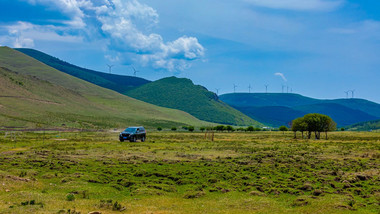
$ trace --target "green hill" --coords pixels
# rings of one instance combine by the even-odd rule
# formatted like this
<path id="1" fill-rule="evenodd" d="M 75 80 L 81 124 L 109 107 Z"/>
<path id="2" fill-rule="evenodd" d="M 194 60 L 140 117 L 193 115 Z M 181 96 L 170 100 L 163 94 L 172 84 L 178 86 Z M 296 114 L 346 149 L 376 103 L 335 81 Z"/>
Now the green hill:
<path id="1" fill-rule="evenodd" d="M 363 122 L 359 123 L 345 127 L 347 129 L 345 130 L 356 131 L 379 131 L 380 129 L 380 120 L 373 120 L 375 121 L 371 121 Z"/>
<path id="2" fill-rule="evenodd" d="M 276 126 L 287 125 L 291 120 L 308 113 L 320 113 L 328 115 L 334 119 L 338 124 L 338 126 L 344 126 L 365 121 L 374 120 L 380 118 L 380 105 L 376 103 L 361 99 L 347 99 L 323 100 L 306 97 L 298 94 L 278 93 L 234 93 L 219 96 L 221 100 L 239 110 L 254 119 L 267 125 Z"/>
<path id="3" fill-rule="evenodd" d="M 100 86 L 106 88 L 116 91 L 120 93 L 125 94 L 127 91 L 150 82 L 148 80 L 141 78 L 129 76 L 118 75 L 99 72 L 79 67 L 63 61 L 59 59 L 39 51 L 32 49 L 28 49 L 20 48 L 15 50 L 17 50 L 29 56 L 34 58 L 43 63 L 58 70 L 76 77 L 87 81 Z"/>
<path id="4" fill-rule="evenodd" d="M 121 128 L 132 125 L 143 125 L 149 127 L 154 127 L 161 126 L 166 127 L 186 125 L 202 126 L 208 123 L 199 120 L 187 113 L 180 111 L 156 106 L 125 96 L 113 91 L 103 88 L 54 69 L 24 54 L 7 47 L 0 47 L 0 127 L 8 127 L 12 126 L 23 127 L 35 127 L 39 125 L 46 127 L 61 127 L 63 123 L 65 127 L 88 128 Z"/>
<path id="5" fill-rule="evenodd" d="M 219 100 L 217 96 L 202 86 L 194 85 L 191 80 L 183 78 L 169 77 L 149 83 L 127 92 L 127 95 L 135 98 L 141 100 L 160 106 L 182 110 L 191 114 L 199 119 L 206 121 L 225 124 L 240 125 L 252 125 L 256 126 L 260 125 L 259 123 Z"/>

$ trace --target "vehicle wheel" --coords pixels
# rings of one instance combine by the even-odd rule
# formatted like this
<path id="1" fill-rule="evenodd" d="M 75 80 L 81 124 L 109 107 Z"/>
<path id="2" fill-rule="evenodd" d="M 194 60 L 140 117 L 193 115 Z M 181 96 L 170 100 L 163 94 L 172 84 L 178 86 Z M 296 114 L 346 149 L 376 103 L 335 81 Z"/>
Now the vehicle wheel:
<path id="1" fill-rule="evenodd" d="M 131 138 L 130 141 L 131 142 L 136 142 L 136 136 L 135 136 Z"/>
<path id="2" fill-rule="evenodd" d="M 144 135 L 141 139 L 141 142 L 145 142 L 146 138 Z"/>

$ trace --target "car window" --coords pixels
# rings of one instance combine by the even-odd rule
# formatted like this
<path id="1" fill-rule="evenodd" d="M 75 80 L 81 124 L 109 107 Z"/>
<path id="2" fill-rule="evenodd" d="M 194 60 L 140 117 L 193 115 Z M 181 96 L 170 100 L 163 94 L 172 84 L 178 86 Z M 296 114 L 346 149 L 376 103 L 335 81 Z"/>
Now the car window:
<path id="1" fill-rule="evenodd" d="M 126 131 L 124 132 L 131 132 L 129 133 L 135 132 L 136 128 L 128 128 L 124 130 Z"/>

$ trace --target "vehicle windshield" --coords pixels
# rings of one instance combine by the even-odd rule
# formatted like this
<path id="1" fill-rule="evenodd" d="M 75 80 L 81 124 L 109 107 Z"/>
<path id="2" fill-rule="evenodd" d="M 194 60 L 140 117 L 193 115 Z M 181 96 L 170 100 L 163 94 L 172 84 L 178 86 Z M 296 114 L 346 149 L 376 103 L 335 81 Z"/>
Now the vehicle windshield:
<path id="1" fill-rule="evenodd" d="M 128 128 L 123 131 L 125 132 L 130 132 L 131 133 L 136 131 L 136 128 Z"/>

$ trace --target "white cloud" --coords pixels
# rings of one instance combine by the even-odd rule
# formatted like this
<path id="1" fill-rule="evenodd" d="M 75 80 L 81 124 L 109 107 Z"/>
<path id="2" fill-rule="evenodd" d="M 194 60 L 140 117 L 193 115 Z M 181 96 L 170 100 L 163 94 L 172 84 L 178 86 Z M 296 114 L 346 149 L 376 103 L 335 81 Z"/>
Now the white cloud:
<path id="1" fill-rule="evenodd" d="M 275 9 L 295 10 L 298 11 L 328 11 L 333 10 L 342 5 L 344 1 L 342 0 L 244 0 L 247 2 L 257 6 L 270 8 Z"/>
<path id="2" fill-rule="evenodd" d="M 183 70 L 189 67 L 188 61 L 200 58 L 204 55 L 205 50 L 195 37 L 191 37 L 183 36 L 171 42 L 165 42 L 161 35 L 154 33 L 144 33 L 144 31 L 148 32 L 152 26 L 158 23 L 158 13 L 152 8 L 135 0 L 126 2 L 125 1 L 113 0 L 114 7 L 108 7 L 108 9 L 98 13 L 97 19 L 101 22 L 101 31 L 109 36 L 110 42 L 109 49 L 121 52 L 134 52 L 138 54 L 140 62 L 144 65 L 151 64 L 154 68 L 165 69 L 170 71 Z M 135 23 L 139 23 L 143 26 L 149 26 L 151 27 L 141 29 Z"/>
<path id="3" fill-rule="evenodd" d="M 31 23 L 27 22 L 21 22 L 21 21 L 12 25 L 0 26 L 0 29 L 8 32 L 8 35 L 2 36 L 2 44 L 10 46 L 16 48 L 30 48 L 34 47 L 35 40 L 42 41 L 64 42 L 71 43 L 79 43 L 83 41 L 82 37 L 69 35 L 64 33 L 59 34 L 60 28 L 50 25 L 35 25 Z"/>
<path id="4" fill-rule="evenodd" d="M 287 82 L 287 80 L 284 74 L 282 73 L 280 73 L 278 72 L 273 75 L 278 76 L 282 78 L 283 80 L 283 81 Z"/>
<path id="5" fill-rule="evenodd" d="M 107 59 L 125 61 L 122 63 L 129 63 L 130 59 L 125 58 L 131 57 L 131 53 L 135 53 L 135 59 L 147 66 L 151 65 L 155 68 L 162 69 L 166 69 L 170 71 L 183 70 L 190 66 L 190 61 L 204 57 L 205 50 L 195 37 L 183 36 L 173 41 L 167 41 L 166 43 L 161 35 L 152 32 L 152 30 L 159 22 L 159 16 L 156 10 L 151 7 L 136 0 L 57 0 L 53 1 L 49 0 L 25 0 L 32 4 L 41 4 L 56 10 L 58 10 L 70 17 L 70 19 L 62 22 L 66 26 L 56 30 L 61 33 L 85 35 L 88 39 L 104 39 L 108 41 L 108 53 L 104 54 Z M 102 38 L 105 34 L 106 38 Z"/>

